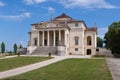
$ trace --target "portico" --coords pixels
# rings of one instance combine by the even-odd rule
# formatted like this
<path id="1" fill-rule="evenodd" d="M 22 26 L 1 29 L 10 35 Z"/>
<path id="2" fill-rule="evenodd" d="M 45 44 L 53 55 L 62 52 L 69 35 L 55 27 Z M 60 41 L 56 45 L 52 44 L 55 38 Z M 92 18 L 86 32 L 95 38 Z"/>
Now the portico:
<path id="1" fill-rule="evenodd" d="M 66 36 L 65 38 L 66 34 L 65 36 L 65 30 L 59 30 L 61 29 L 57 30 L 43 30 L 37 32 L 39 33 L 38 36 L 37 40 L 38 38 L 37 46 L 43 46 L 41 47 L 48 46 L 65 46 L 65 40 Z"/>

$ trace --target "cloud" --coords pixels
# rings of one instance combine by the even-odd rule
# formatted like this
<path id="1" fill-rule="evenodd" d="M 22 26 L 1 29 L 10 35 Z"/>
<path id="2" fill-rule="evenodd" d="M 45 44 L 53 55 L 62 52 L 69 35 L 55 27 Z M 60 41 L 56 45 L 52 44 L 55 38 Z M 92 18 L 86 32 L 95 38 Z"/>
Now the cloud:
<path id="1" fill-rule="evenodd" d="M 45 0 L 33 0 L 37 3 L 41 3 L 47 1 Z"/>
<path id="2" fill-rule="evenodd" d="M 0 18 L 4 19 L 13 20 L 19 20 L 25 18 L 29 18 L 30 17 L 30 13 L 28 12 L 24 12 L 26 13 L 23 13 L 19 15 L 0 15 Z"/>
<path id="3" fill-rule="evenodd" d="M 0 7 L 2 6 L 6 6 L 5 5 L 4 3 L 0 1 Z"/>
<path id="4" fill-rule="evenodd" d="M 87 8 L 102 8 L 109 9 L 118 8 L 118 7 L 113 5 L 109 3 L 104 0 L 60 0 L 60 3 L 64 5 L 66 9 L 67 8 L 72 8 L 76 7 Z"/>
<path id="5" fill-rule="evenodd" d="M 34 4 L 33 0 L 24 0 L 25 3 L 29 5 L 32 4 Z"/>
<path id="6" fill-rule="evenodd" d="M 27 42 L 20 40 L 22 41 L 18 41 L 18 46 L 22 45 L 22 47 L 26 47 L 27 43 Z"/>
<path id="7" fill-rule="evenodd" d="M 24 12 L 26 13 L 21 14 L 21 17 L 30 17 L 30 13 L 28 12 Z"/>
<path id="8" fill-rule="evenodd" d="M 45 0 L 24 0 L 25 3 L 29 5 L 41 3 L 47 1 Z"/>
<path id="9" fill-rule="evenodd" d="M 55 12 L 55 8 L 51 7 L 48 7 L 49 14 L 50 13 L 54 13 Z"/>
<path id="10" fill-rule="evenodd" d="M 100 8 L 109 9 L 120 8 L 116 6 L 109 3 L 105 0 L 24 0 L 25 3 L 29 5 L 41 3 L 45 2 L 50 1 L 62 4 L 65 8 L 73 8 L 77 7 L 84 8 L 90 8 L 94 9 L 95 8 Z"/>
<path id="11" fill-rule="evenodd" d="M 105 34 L 108 30 L 108 27 L 100 27 L 102 28 L 98 28 L 98 37 L 101 37 L 103 39 L 105 35 Z"/>

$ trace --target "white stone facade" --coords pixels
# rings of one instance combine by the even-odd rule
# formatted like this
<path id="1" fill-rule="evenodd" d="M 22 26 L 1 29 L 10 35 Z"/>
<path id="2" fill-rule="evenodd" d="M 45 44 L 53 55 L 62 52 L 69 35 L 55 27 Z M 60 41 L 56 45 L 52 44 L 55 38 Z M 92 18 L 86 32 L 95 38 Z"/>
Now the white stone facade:
<path id="1" fill-rule="evenodd" d="M 30 38 L 28 46 L 28 54 L 34 54 L 34 50 L 38 48 L 36 47 L 42 47 L 38 49 L 46 49 L 50 50 L 47 47 L 57 47 L 56 54 L 57 55 L 95 55 L 96 53 L 96 39 L 97 31 L 96 27 L 90 28 L 88 28 L 84 22 L 85 21 L 78 20 L 74 20 L 70 17 L 65 14 L 62 14 L 54 19 L 47 22 L 42 22 L 34 24 L 32 24 L 32 28 L 30 32 L 29 31 Z M 41 51 L 40 53 L 37 49 L 38 52 L 36 53 L 40 54 L 43 52 Z"/>

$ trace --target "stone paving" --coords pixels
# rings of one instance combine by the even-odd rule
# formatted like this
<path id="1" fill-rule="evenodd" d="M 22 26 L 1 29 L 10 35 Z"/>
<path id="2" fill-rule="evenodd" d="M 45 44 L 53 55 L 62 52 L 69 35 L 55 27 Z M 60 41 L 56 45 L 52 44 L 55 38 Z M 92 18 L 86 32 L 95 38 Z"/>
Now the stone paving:
<path id="1" fill-rule="evenodd" d="M 0 59 L 4 59 L 9 58 L 17 57 L 17 55 L 13 56 L 9 56 L 1 57 Z"/>
<path id="2" fill-rule="evenodd" d="M 111 57 L 107 57 L 106 59 L 107 63 L 112 75 L 113 79 L 114 80 L 120 80 L 120 58 L 116 58 L 112 56 Z"/>
<path id="3" fill-rule="evenodd" d="M 120 80 L 120 58 L 115 58 L 111 53 L 111 51 L 104 48 L 100 48 L 99 51 L 100 49 L 99 54 L 102 54 L 106 56 L 106 61 L 111 72 L 113 80 Z"/>
<path id="4" fill-rule="evenodd" d="M 54 58 L 49 60 L 44 61 L 36 63 L 22 67 L 10 70 L 6 71 L 0 72 L 0 79 L 3 78 L 5 78 L 17 75 L 30 71 L 36 69 L 43 67 L 56 62 L 59 61 L 69 58 L 91 58 L 91 56 L 54 56 Z"/>

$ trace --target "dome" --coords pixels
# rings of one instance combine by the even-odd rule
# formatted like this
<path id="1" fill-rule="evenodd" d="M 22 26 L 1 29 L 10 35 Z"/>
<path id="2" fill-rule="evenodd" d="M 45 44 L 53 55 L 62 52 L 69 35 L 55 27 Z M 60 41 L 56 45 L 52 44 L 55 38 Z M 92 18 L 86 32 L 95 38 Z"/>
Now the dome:
<path id="1" fill-rule="evenodd" d="M 61 15 L 56 17 L 55 20 L 71 20 L 73 19 L 64 13 L 62 14 Z"/>

